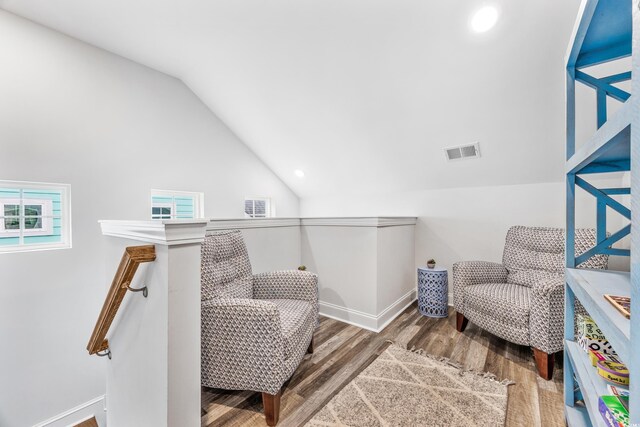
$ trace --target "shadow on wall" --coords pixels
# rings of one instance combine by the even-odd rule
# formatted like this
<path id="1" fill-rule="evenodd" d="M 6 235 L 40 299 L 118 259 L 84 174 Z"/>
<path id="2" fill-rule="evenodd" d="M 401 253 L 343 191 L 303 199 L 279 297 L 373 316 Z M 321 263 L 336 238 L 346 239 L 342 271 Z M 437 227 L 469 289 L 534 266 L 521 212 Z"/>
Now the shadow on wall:
<path id="1" fill-rule="evenodd" d="M 434 258 L 439 266 L 450 269 L 453 263 L 463 260 L 481 260 L 497 262 L 501 262 L 505 238 L 509 226 L 500 225 L 460 218 L 434 217 L 420 217 L 416 225 L 416 264 L 420 266 L 425 264 L 427 259 Z"/>
<path id="2" fill-rule="evenodd" d="M 310 245 L 305 229 L 301 233 L 304 238 L 301 239 L 301 246 L 302 262 L 306 267 L 307 271 L 309 271 L 318 274 L 318 287 L 319 303 L 328 303 L 341 307 L 347 307 L 347 305 L 343 298 L 334 290 L 327 287 L 323 286 L 323 278 L 322 274 L 319 274 L 318 267 L 312 246 Z M 345 276 L 344 283 L 349 284 L 349 278 Z"/>

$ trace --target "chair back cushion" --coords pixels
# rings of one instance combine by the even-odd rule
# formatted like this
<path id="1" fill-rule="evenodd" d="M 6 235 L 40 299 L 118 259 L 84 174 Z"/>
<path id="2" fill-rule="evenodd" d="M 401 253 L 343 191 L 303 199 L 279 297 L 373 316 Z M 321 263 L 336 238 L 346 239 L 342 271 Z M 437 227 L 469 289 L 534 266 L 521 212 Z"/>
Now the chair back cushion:
<path id="1" fill-rule="evenodd" d="M 508 270 L 507 282 L 531 287 L 537 281 L 554 277 L 564 274 L 565 256 L 565 236 L 564 229 L 559 228 L 514 226 L 510 228 L 507 234 L 503 256 L 503 264 Z M 575 238 L 576 253 L 581 254 L 595 245 L 596 233 L 594 229 L 576 229 Z M 608 259 L 607 255 L 595 255 L 580 265 L 581 268 L 606 268 Z"/>
<path id="2" fill-rule="evenodd" d="M 205 237 L 201 250 L 201 300 L 207 300 L 213 298 L 253 298 L 253 276 L 247 250 L 239 230 L 214 232 Z"/>

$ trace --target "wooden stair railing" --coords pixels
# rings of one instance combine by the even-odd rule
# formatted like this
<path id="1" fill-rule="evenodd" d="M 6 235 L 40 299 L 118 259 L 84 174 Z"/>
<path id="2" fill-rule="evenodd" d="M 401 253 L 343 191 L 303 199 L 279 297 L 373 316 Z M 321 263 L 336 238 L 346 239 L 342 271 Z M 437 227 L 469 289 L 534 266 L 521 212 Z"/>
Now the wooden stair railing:
<path id="1" fill-rule="evenodd" d="M 147 294 L 146 287 L 138 289 L 129 288 L 139 264 L 154 261 L 156 257 L 154 245 L 145 245 L 143 246 L 132 246 L 126 248 L 116 273 L 109 290 L 87 346 L 87 349 L 90 355 L 96 354 L 100 356 L 107 356 L 111 359 L 111 354 L 106 336 L 127 291 L 143 291 L 145 298 Z"/>

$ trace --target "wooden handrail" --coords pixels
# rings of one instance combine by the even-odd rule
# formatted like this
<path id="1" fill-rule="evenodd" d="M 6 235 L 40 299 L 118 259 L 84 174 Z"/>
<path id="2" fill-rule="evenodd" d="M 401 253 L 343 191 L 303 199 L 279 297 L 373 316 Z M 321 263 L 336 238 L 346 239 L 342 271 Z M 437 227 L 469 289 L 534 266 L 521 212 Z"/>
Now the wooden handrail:
<path id="1" fill-rule="evenodd" d="M 135 246 L 126 248 L 109 290 L 87 346 L 90 356 L 99 352 L 108 350 L 109 346 L 106 336 L 120 306 L 140 263 L 150 262 L 156 260 L 155 246 L 151 245 Z"/>

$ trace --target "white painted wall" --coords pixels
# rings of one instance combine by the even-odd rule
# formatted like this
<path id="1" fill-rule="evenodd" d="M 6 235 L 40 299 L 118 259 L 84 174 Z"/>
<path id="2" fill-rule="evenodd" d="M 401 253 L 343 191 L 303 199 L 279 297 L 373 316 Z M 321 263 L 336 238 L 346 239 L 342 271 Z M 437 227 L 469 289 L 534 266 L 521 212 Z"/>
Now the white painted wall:
<path id="1" fill-rule="evenodd" d="M 415 279 L 414 264 L 411 258 L 415 257 L 415 245 L 416 225 L 411 226 L 383 227 L 378 229 L 377 240 L 377 290 L 376 315 L 381 314 L 408 293 L 415 289 Z M 394 318 L 397 313 L 393 312 Z"/>
<path id="2" fill-rule="evenodd" d="M 301 216 L 329 216 L 404 215 L 417 216 L 416 233 L 416 266 L 425 264 L 427 259 L 435 258 L 440 266 L 450 269 L 453 263 L 463 260 L 474 260 L 501 261 L 505 235 L 511 225 L 545 226 L 564 227 L 565 219 L 565 197 L 564 182 L 525 185 L 464 188 L 407 192 L 373 196 L 357 195 L 301 199 Z M 591 197 L 579 192 L 577 200 L 577 225 L 583 227 L 595 227 L 595 202 Z M 628 270 L 628 258 L 611 257 L 610 268 Z M 622 222 L 613 217 L 608 230 L 615 231 Z M 606 184 L 612 186 L 620 185 L 620 181 L 616 179 Z"/>
<path id="3" fill-rule="evenodd" d="M 249 256 L 252 268 L 254 274 L 278 270 L 288 270 L 297 269 L 301 264 L 301 235 L 299 218 L 281 218 L 257 219 L 215 219 L 210 221 L 207 230 L 207 234 L 222 230 L 241 230 Z"/>
<path id="4" fill-rule="evenodd" d="M 415 255 L 415 218 L 371 218 L 302 218 L 301 243 L 302 262 L 309 270 L 318 274 L 320 314 L 375 331 L 380 331 L 408 305 L 415 299 L 414 261 Z"/>
<path id="5" fill-rule="evenodd" d="M 0 179 L 71 183 L 73 222 L 73 248 L 68 250 L 0 255 L 0 340 L 3 350 L 0 354 L 0 425 L 9 427 L 32 425 L 104 394 L 104 359 L 88 356 L 85 348 L 108 286 L 104 280 L 117 266 L 104 266 L 104 242 L 97 221 L 101 219 L 147 219 L 150 188 L 201 191 L 205 193 L 205 214 L 209 217 L 241 217 L 244 195 L 270 195 L 281 216 L 298 216 L 298 198 L 259 160 L 180 81 L 54 32 L 0 10 Z"/>
<path id="6" fill-rule="evenodd" d="M 370 315 L 374 317 L 377 313 L 376 307 L 377 259 L 377 241 L 378 229 L 373 227 L 320 226 L 302 226 L 302 261 L 310 271 L 318 273 L 319 299 L 321 303 L 327 303 L 336 307 Z"/>

